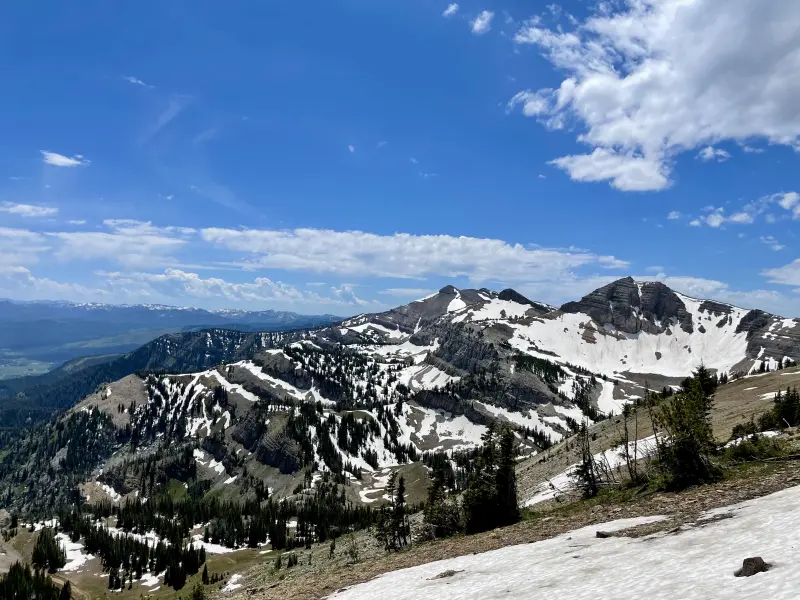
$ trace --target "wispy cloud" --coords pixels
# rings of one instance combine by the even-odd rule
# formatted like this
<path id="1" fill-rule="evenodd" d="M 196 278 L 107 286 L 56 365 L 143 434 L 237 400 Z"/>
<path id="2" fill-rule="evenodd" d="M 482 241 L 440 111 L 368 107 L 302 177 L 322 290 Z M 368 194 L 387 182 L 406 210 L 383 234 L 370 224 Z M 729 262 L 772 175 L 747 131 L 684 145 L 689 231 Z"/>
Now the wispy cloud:
<path id="1" fill-rule="evenodd" d="M 24 217 L 47 217 L 56 215 L 59 211 L 59 209 L 55 207 L 48 207 L 35 205 L 11 203 L 12 202 L 4 202 L 0 204 L 0 212 L 13 214 Z"/>
<path id="2" fill-rule="evenodd" d="M 80 220 L 76 219 L 74 220 L 70 220 L 69 219 L 68 224 L 73 225 L 84 225 L 86 224 L 86 220 Z"/>
<path id="3" fill-rule="evenodd" d="M 706 162 L 711 161 L 723 162 L 731 158 L 730 153 L 723 149 L 715 148 L 711 146 L 706 146 L 698 153 L 697 158 Z"/>
<path id="4" fill-rule="evenodd" d="M 175 119 L 185 109 L 191 98 L 187 96 L 183 96 L 179 95 L 171 99 L 167 107 L 161 112 L 153 123 L 148 127 L 145 130 L 139 138 L 138 143 L 142 145 L 146 144 Z"/>
<path id="5" fill-rule="evenodd" d="M 101 271 L 96 274 L 105 278 L 112 289 L 122 288 L 128 293 L 133 292 L 140 296 L 145 295 L 178 299 L 183 298 L 221 300 L 230 303 L 253 302 L 277 302 L 287 304 L 303 304 L 356 306 L 371 304 L 357 297 L 350 285 L 331 286 L 329 297 L 310 291 L 303 291 L 292 285 L 262 277 L 244 282 L 233 282 L 217 277 L 202 277 L 198 274 L 180 269 L 170 268 L 159 273 L 139 272 L 107 272 Z"/>
<path id="6" fill-rule="evenodd" d="M 147 84 L 141 80 L 135 77 L 131 76 L 123 76 L 124 80 L 132 84 L 136 85 L 150 89 L 153 89 L 155 86 Z"/>
<path id="7" fill-rule="evenodd" d="M 482 35 L 488 32 L 491 28 L 492 21 L 494 17 L 494 12 L 487 10 L 483 10 L 471 23 L 471 29 L 473 34 L 478 35 Z"/>
<path id="8" fill-rule="evenodd" d="M 40 150 L 44 163 L 52 166 L 68 168 L 82 166 L 88 166 L 91 162 L 87 159 L 85 159 L 83 155 L 78 154 L 70 157 L 53 152 L 44 150 Z"/>
<path id="9" fill-rule="evenodd" d="M 192 228 L 169 226 L 156 226 L 149 222 L 124 219 L 111 219 L 103 221 L 107 231 L 47 232 L 47 237 L 58 243 L 54 255 L 61 261 L 73 261 L 106 260 L 132 267 L 149 267 L 176 263 L 177 259 L 173 257 L 174 253 L 187 245 L 195 232 Z"/>
<path id="10" fill-rule="evenodd" d="M 456 3 L 450 3 L 447 7 L 442 14 L 442 16 L 447 17 L 452 17 L 457 13 L 459 9 L 459 5 Z"/>
<path id="11" fill-rule="evenodd" d="M 193 140 L 192 140 L 194 144 L 201 144 L 205 142 L 209 141 L 216 137 L 218 133 L 218 129 L 215 127 L 211 127 L 202 131 L 194 136 Z"/>
<path id="12" fill-rule="evenodd" d="M 768 246 L 775 251 L 780 251 L 786 247 L 780 243 L 777 239 L 772 236 L 761 236 L 760 241 L 764 244 Z"/>
<path id="13" fill-rule="evenodd" d="M 356 149 L 354 145 L 348 145 L 347 147 L 349 152 L 351 153 L 355 153 Z"/>
<path id="14" fill-rule="evenodd" d="M 667 216 L 668 220 L 677 220 L 681 218 L 681 213 L 678 211 L 671 211 Z"/>
<path id="15" fill-rule="evenodd" d="M 381 141 L 380 141 L 375 145 L 377 146 L 375 147 L 379 149 L 384 147 L 389 144 L 389 142 L 384 140 Z"/>

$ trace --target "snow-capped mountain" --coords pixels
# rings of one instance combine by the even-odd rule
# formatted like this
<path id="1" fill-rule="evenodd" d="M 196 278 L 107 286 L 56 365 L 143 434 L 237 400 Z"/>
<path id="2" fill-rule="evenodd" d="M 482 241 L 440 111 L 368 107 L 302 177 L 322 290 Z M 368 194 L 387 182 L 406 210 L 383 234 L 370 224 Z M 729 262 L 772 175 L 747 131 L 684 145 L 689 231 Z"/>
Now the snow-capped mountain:
<path id="1" fill-rule="evenodd" d="M 129 425 L 138 444 L 198 444 L 206 454 L 197 462 L 214 468 L 201 470 L 213 486 L 241 485 L 259 471 L 270 487 L 289 495 L 308 479 L 328 472 L 348 482 L 353 499 L 368 503 L 380 498 L 389 470 L 417 463 L 425 454 L 475 448 L 491 421 L 504 421 L 514 429 L 524 453 L 530 454 L 571 434 L 582 418 L 594 420 L 619 412 L 624 404 L 644 395 L 645 386 L 677 385 L 700 364 L 732 378 L 800 361 L 800 321 L 709 300 L 693 299 L 656 282 L 638 282 L 626 277 L 558 308 L 529 300 L 511 289 L 500 292 L 445 287 L 435 294 L 383 313 L 361 315 L 334 325 L 282 333 L 245 333 L 221 329 L 165 335 L 123 358 L 82 373 L 88 387 L 110 382 L 103 393 L 91 395 L 78 405 L 81 410 L 99 406 L 122 425 Z M 117 481 L 105 471 L 92 480 L 127 494 L 132 482 Z M 73 381 L 41 392 L 50 399 L 82 388 Z M 112 380 L 135 372 L 161 372 L 157 375 Z"/>

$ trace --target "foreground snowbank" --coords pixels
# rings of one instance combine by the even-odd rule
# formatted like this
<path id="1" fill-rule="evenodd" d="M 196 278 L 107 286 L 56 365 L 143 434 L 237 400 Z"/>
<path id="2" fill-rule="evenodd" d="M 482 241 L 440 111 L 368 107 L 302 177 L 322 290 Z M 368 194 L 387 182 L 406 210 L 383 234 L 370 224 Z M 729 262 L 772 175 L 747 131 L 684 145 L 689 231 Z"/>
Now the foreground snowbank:
<path id="1" fill-rule="evenodd" d="M 653 519 L 629 519 L 583 528 L 549 540 L 441 561 L 390 573 L 334 595 L 335 600 L 371 600 L 375 598 L 409 599 L 470 600 L 546 598 L 550 600 L 594 600 L 598 598 L 642 600 L 740 599 L 744 598 L 797 599 L 800 588 L 800 546 L 797 542 L 798 506 L 800 502 L 800 487 L 795 487 L 771 495 L 708 512 L 697 525 L 675 534 L 659 534 L 639 539 L 619 537 L 596 539 L 596 532 L 624 529 Z M 749 578 L 736 578 L 733 574 L 745 557 L 760 556 L 774 567 L 769 571 Z M 451 576 L 435 578 L 446 571 L 457 571 Z"/>

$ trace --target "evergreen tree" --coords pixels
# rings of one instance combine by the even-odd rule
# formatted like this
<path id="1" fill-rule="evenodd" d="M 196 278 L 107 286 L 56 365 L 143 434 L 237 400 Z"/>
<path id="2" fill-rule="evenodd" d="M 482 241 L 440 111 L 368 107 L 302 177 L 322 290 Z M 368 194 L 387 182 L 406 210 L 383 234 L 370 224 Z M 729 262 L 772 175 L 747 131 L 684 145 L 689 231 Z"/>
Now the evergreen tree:
<path id="1" fill-rule="evenodd" d="M 66 553 L 63 547 L 59 543 L 52 528 L 43 528 L 40 532 L 35 543 L 32 556 L 32 563 L 35 567 L 47 569 L 51 574 L 66 564 Z"/>
<path id="2" fill-rule="evenodd" d="M 719 470 L 710 462 L 710 454 L 716 449 L 711 424 L 711 411 L 713 404 L 713 396 L 707 392 L 716 388 L 709 383 L 708 373 L 702 365 L 686 383 L 682 392 L 661 405 L 655 424 L 663 430 L 665 441 L 659 445 L 657 464 L 662 473 L 664 486 L 668 489 L 682 489 L 690 485 L 711 481 L 719 477 Z"/>
<path id="3" fill-rule="evenodd" d="M 59 600 L 71 600 L 71 584 L 69 581 L 65 581 L 65 582 L 61 589 L 59 596 Z"/>
<path id="4" fill-rule="evenodd" d="M 208 585 L 209 583 L 209 577 L 207 565 L 204 565 L 204 566 L 201 578 L 203 585 Z"/>
<path id="5" fill-rule="evenodd" d="M 510 428 L 504 427 L 500 435 L 498 465 L 496 476 L 496 484 L 498 504 L 498 518 L 499 524 L 504 526 L 517 522 L 520 516 L 519 511 L 517 493 L 516 473 L 515 466 L 514 435 Z"/>

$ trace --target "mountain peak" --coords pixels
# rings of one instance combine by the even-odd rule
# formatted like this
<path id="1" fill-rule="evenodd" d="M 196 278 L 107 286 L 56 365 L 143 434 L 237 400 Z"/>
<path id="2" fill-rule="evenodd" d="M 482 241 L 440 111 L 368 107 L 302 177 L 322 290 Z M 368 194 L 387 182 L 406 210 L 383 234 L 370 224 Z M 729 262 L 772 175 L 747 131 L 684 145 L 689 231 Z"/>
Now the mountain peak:
<path id="1" fill-rule="evenodd" d="M 625 277 L 597 289 L 576 302 L 569 302 L 563 305 L 561 311 L 568 313 L 585 313 L 601 326 L 610 325 L 621 331 L 632 334 L 644 331 L 651 333 L 659 333 L 665 330 L 672 321 L 678 324 L 685 332 L 693 331 L 692 317 L 680 296 L 662 282 L 650 282 L 638 283 L 631 277 Z"/>

